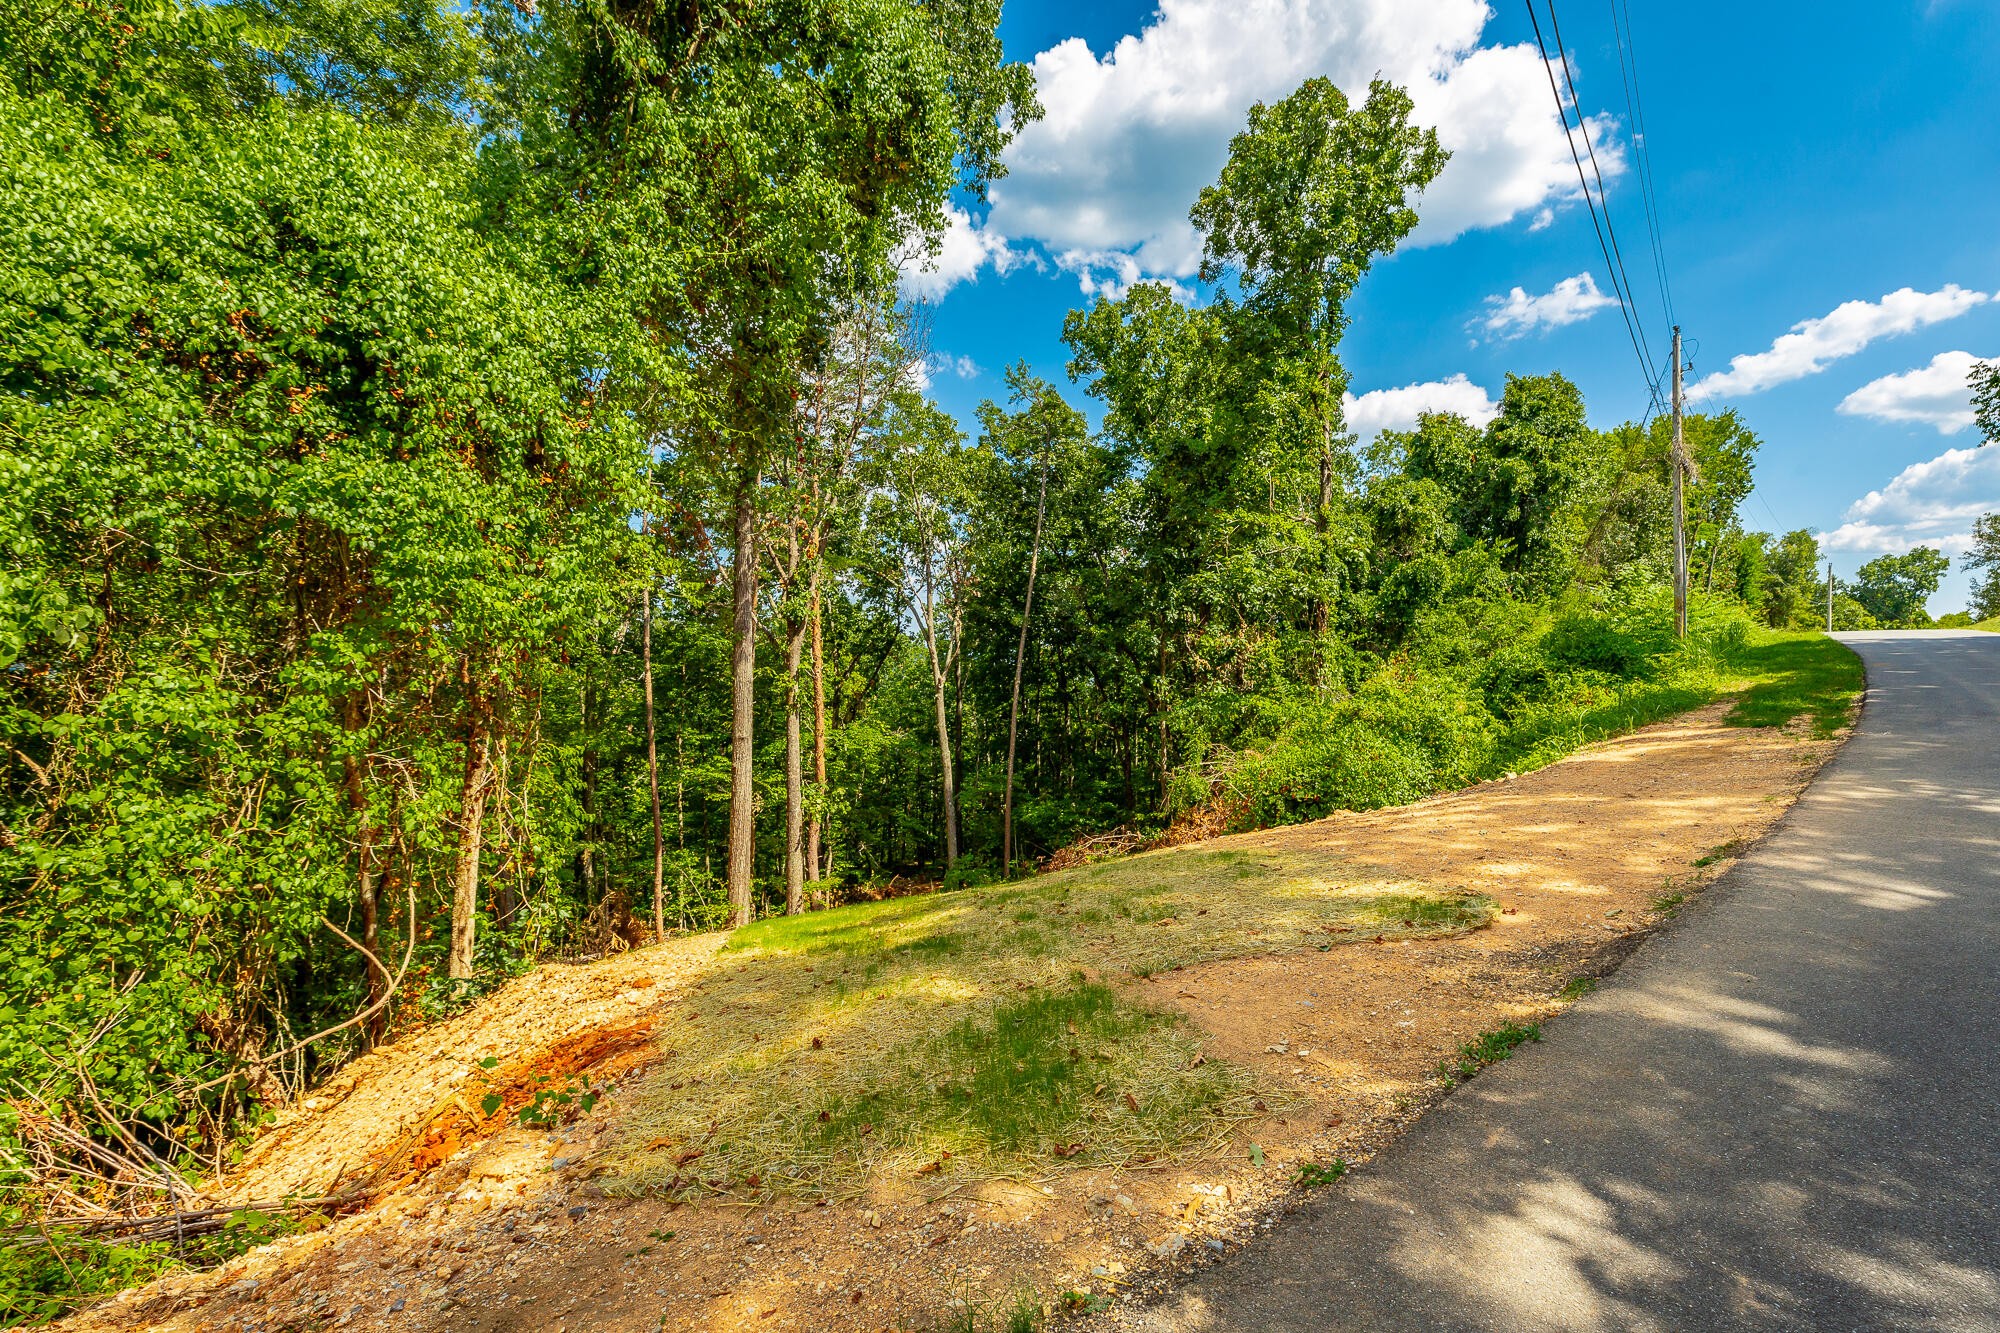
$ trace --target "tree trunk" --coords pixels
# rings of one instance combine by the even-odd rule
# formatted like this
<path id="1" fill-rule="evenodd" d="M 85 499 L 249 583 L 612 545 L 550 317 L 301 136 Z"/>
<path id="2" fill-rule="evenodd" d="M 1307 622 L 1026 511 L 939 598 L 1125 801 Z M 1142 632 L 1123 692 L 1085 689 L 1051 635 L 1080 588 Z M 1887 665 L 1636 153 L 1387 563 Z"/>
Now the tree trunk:
<path id="1" fill-rule="evenodd" d="M 642 621 L 642 653 L 644 688 L 644 704 L 653 852 L 653 914 L 656 940 L 665 939 L 663 888 L 664 857 L 654 701 L 654 681 L 652 655 L 653 586 L 649 575 L 645 591 Z"/>
<path id="2" fill-rule="evenodd" d="M 1043 526 L 1048 472 L 1045 467 L 1041 481 L 1022 620 L 1017 645 L 1017 655 L 1011 695 L 1003 804 L 1003 876 L 1011 880 L 1014 862 L 1012 808 L 1020 699 L 1034 590 L 1038 570 L 1039 542 Z"/>
<path id="3" fill-rule="evenodd" d="M 786 913 L 791 916 L 802 911 L 805 875 L 803 835 L 804 822 L 800 701 L 798 676 L 806 625 L 802 622 L 787 625 L 786 660 L 786 748 L 785 752 L 786 812 Z"/>
<path id="4" fill-rule="evenodd" d="M 927 616 L 924 627 L 934 681 L 935 716 L 941 755 L 942 789 L 946 842 L 946 871 L 954 867 L 959 851 L 956 794 L 946 695 L 948 674 L 939 656 L 934 619 Z"/>
<path id="5" fill-rule="evenodd" d="M 351 754 L 342 757 L 348 806 L 357 821 L 357 903 L 361 918 L 361 942 L 369 957 L 367 964 L 368 992 L 367 1008 L 373 1009 L 386 992 L 390 978 L 377 961 L 379 957 L 379 892 L 375 861 L 376 825 L 368 818 L 364 776 L 362 763 Z M 361 696 L 355 692 L 344 701 L 344 725 L 350 735 L 362 731 L 365 724 Z M 365 1037 L 370 1045 L 379 1041 L 386 1027 L 386 1012 L 376 1013 L 364 1026 Z"/>
<path id="6" fill-rule="evenodd" d="M 489 740 L 476 697 L 467 739 L 464 786 L 459 817 L 459 832 L 447 976 L 457 980 L 474 976 L 475 914 L 479 884 L 484 814 L 491 771 Z"/>
<path id="7" fill-rule="evenodd" d="M 733 599 L 734 605 L 732 768 L 732 788 L 729 832 L 728 893 L 731 926 L 742 926 L 750 921 L 753 862 L 755 846 L 754 775 L 754 692 L 757 578 L 756 518 L 757 476 L 746 470 L 738 479 L 734 504 Z"/>
<path id="8" fill-rule="evenodd" d="M 585 747 L 580 761 L 583 787 L 584 839 L 577 855 L 585 907 L 594 907 L 599 899 L 594 849 L 600 834 L 597 798 L 599 754 L 595 744 L 595 726 L 599 711 L 596 689 L 586 684 L 582 697 L 582 726 L 585 736 Z"/>
<path id="9" fill-rule="evenodd" d="M 1318 538 L 1320 571 L 1326 573 L 1330 564 L 1327 543 L 1330 526 L 1333 482 L 1331 446 L 1327 444 L 1323 449 L 1319 465 L 1319 500 L 1315 518 L 1315 531 Z M 1325 635 L 1329 622 L 1329 606 L 1322 592 L 1314 598 L 1312 607 L 1313 631 L 1317 637 Z M 1314 651 L 1316 661 L 1322 656 L 1322 650 L 1316 645 Z"/>
<path id="10" fill-rule="evenodd" d="M 822 596 L 820 567 L 815 563 L 811 585 L 811 626 L 813 706 L 814 712 L 814 780 L 819 802 L 824 803 L 827 779 L 827 752 L 822 629 Z M 825 868 L 821 865 L 822 836 L 821 819 L 816 811 L 807 824 L 807 861 L 809 878 L 817 883 L 830 875 L 830 853 Z"/>

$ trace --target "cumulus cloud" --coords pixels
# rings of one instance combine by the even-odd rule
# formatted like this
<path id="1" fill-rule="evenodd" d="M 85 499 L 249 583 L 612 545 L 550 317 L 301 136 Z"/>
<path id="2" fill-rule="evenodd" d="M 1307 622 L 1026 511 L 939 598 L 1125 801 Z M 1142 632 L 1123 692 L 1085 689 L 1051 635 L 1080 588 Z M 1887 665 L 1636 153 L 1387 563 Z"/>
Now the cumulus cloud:
<path id="1" fill-rule="evenodd" d="M 1930 545 L 1953 555 L 1966 549 L 1973 522 L 1983 514 L 2000 510 L 2000 447 L 1952 449 L 1932 459 L 1906 467 L 1886 486 L 1867 495 L 1847 508 L 1842 525 L 1821 539 L 1830 549 L 1870 553 L 1904 552 L 1918 545 Z"/>
<path id="2" fill-rule="evenodd" d="M 1722 396 L 1750 394 L 1818 373 L 1833 361 L 1853 355 L 1880 338 L 1907 333 L 1958 316 L 1994 298 L 1990 295 L 1949 284 L 1935 292 L 1923 293 L 1907 287 L 1888 294 L 1876 302 L 1857 300 L 1844 303 L 1825 316 L 1804 320 L 1776 340 L 1768 351 L 1734 356 L 1728 370 L 1706 376 L 1687 390 L 1689 400 L 1699 402 Z"/>
<path id="3" fill-rule="evenodd" d="M 904 366 L 903 379 L 909 387 L 921 393 L 928 393 L 938 377 L 948 375 L 967 380 L 976 378 L 984 372 L 970 356 L 934 353 L 927 356 L 913 358 Z"/>
<path id="4" fill-rule="evenodd" d="M 1950 351 L 1937 354 L 1927 366 L 1899 374 L 1886 375 L 1851 392 L 1838 406 L 1838 412 L 1888 422 L 1908 422 L 1934 426 L 1942 434 L 1954 434 L 1975 424 L 1968 378 L 1972 368 L 1981 359 L 1963 351 Z"/>
<path id="5" fill-rule="evenodd" d="M 1436 0 L 1417 6 L 1402 0 L 1162 0 L 1151 22 L 1100 57 L 1075 37 L 1040 53 L 1033 62 L 1046 117 L 1025 127 L 1006 154 L 1010 175 L 993 185 L 991 226 L 1005 237 L 1038 241 L 1056 255 L 1124 255 L 1139 275 L 1187 278 L 1198 267 L 1199 243 L 1186 215 L 1200 189 L 1215 179 L 1252 102 L 1279 100 L 1309 76 L 1324 75 L 1358 98 L 1377 74 L 1410 89 L 1418 122 L 1434 126 L 1454 158 L 1424 198 L 1415 244 L 1435 244 L 1528 214 L 1537 220 L 1581 193 L 1538 52 L 1531 45 L 1480 46 L 1490 12 L 1484 0 Z M 1609 119 L 1595 118 L 1591 129 L 1607 176 L 1625 170 Z M 1129 287 L 1116 265 L 1097 263 L 1078 275 L 1095 283 L 1104 272 Z"/>
<path id="6" fill-rule="evenodd" d="M 1619 306 L 1618 299 L 1601 293 L 1590 274 L 1586 272 L 1559 281 L 1548 293 L 1532 296 L 1522 287 L 1516 286 L 1505 296 L 1489 296 L 1486 301 L 1488 312 L 1481 323 L 1487 334 L 1503 339 L 1517 338 L 1533 332 L 1546 332 L 1585 320 L 1605 308 Z"/>
<path id="7" fill-rule="evenodd" d="M 1397 388 L 1372 390 L 1359 396 L 1344 395 L 1344 417 L 1349 430 L 1366 439 L 1383 430 L 1407 430 L 1415 427 L 1421 414 L 1429 413 L 1454 413 L 1482 427 L 1497 415 L 1500 407 L 1484 390 L 1461 373 L 1442 381 L 1417 383 Z"/>
<path id="8" fill-rule="evenodd" d="M 954 205 L 947 208 L 947 227 L 934 249 L 923 243 L 912 245 L 898 259 L 898 288 L 906 301 L 935 301 L 959 282 L 975 279 L 980 270 L 990 263 L 1003 276 L 1019 265 L 1039 263 L 1036 257 L 1010 247 L 1006 237 L 990 225 L 975 221 L 968 212 Z"/>

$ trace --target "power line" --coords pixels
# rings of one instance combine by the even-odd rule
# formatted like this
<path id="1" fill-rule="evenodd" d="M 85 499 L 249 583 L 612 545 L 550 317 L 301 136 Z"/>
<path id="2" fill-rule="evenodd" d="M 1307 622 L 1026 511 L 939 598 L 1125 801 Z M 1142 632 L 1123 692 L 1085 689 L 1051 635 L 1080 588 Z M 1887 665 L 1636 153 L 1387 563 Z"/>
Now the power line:
<path id="1" fill-rule="evenodd" d="M 1554 69 L 1532 0 L 1525 0 L 1550 86 L 1591 217 L 1609 280 L 1619 301 L 1629 339 L 1653 398 L 1657 401 L 1659 376 L 1643 345 L 1635 322 L 1629 293 L 1622 284 L 1599 218 L 1597 201 L 1590 188 L 1569 122 L 1567 108 L 1555 78 Z"/>
<path id="2" fill-rule="evenodd" d="M 1665 257 L 1654 173 L 1650 159 L 1650 142 L 1646 130 L 1635 40 L 1626 0 L 1611 0 L 1611 12 L 1630 119 L 1634 132 L 1634 155 L 1640 181 L 1642 201 L 1663 305 L 1669 324 L 1677 323 Z"/>
<path id="3" fill-rule="evenodd" d="M 1551 18 L 1552 30 L 1571 100 L 1577 111 L 1578 129 L 1583 138 L 1597 185 L 1606 231 L 1610 237 L 1611 249 L 1628 297 L 1635 297 L 1635 291 L 1624 262 L 1608 205 L 1608 195 L 1582 108 L 1560 27 L 1554 0 L 1546 0 Z M 1635 321 L 1648 365 L 1654 365 L 1646 339 L 1642 319 L 1637 319 L 1635 310 Z"/>

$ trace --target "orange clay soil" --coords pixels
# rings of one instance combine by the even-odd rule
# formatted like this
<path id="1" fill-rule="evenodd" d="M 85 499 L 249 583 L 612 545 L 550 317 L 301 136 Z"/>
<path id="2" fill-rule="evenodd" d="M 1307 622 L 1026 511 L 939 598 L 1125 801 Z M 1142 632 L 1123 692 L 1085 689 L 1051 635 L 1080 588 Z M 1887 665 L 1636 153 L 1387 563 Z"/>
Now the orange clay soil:
<path id="1" fill-rule="evenodd" d="M 1216 840 L 1215 847 L 1311 850 L 1492 894 L 1503 910 L 1492 927 L 1445 940 L 1353 944 L 1215 963 L 1126 983 L 1134 998 L 1180 1008 L 1211 1035 L 1208 1052 L 1251 1066 L 1267 1086 L 1296 1092 L 1212 1157 L 1156 1169 L 1072 1171 L 1052 1160 L 1040 1178 L 926 1187 L 922 1178 L 879 1180 L 855 1203 L 693 1206 L 604 1198 L 578 1164 L 616 1120 L 617 1096 L 556 1133 L 522 1128 L 509 1117 L 543 1076 L 643 1077 L 647 1026 L 682 1010 L 684 987 L 708 967 L 720 936 L 684 939 L 589 965 L 542 968 L 457 1020 L 409 1036 L 343 1072 L 266 1136 L 229 1184 L 238 1199 L 321 1193 L 366 1180 L 377 1193 L 368 1210 L 253 1252 L 215 1272 L 166 1278 L 71 1319 L 68 1328 L 245 1329 L 387 1328 L 429 1331 L 735 1329 L 853 1330 L 932 1327 L 968 1303 L 989 1310 L 1024 1292 L 1051 1306 L 1067 1290 L 1114 1297 L 1269 1225 L 1295 1196 L 1291 1182 L 1303 1162 L 1366 1161 L 1440 1094 L 1436 1065 L 1481 1031 L 1555 1014 L 1566 982 L 1615 967 L 1662 918 L 1659 899 L 1696 890 L 1771 826 L 1835 747 L 1788 730 L 1730 728 L 1720 704 L 1588 749 L 1547 769 L 1404 807 Z M 507 1109 L 484 1114 L 488 1091 L 500 1093 Z"/>

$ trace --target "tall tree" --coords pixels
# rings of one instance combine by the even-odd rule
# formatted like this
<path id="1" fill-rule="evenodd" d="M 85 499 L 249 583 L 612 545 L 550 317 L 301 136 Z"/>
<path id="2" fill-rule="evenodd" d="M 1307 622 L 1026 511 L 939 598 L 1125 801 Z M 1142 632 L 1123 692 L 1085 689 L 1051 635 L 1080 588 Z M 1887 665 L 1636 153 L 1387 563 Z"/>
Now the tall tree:
<path id="1" fill-rule="evenodd" d="M 1985 577 L 1976 581 L 1971 590 L 1969 609 L 1975 621 L 1985 621 L 2000 615 L 2000 513 L 1986 513 L 1976 520 L 1973 527 L 1971 544 L 1962 560 L 1962 569 L 1967 572 L 1985 571 Z"/>
<path id="2" fill-rule="evenodd" d="M 948 694 L 961 651 L 967 572 L 965 544 L 967 509 L 974 487 L 972 472 L 980 456 L 964 448 L 964 439 L 952 419 L 931 403 L 911 397 L 898 406 L 884 433 L 870 522 L 901 606 L 914 624 L 927 661 L 939 754 L 945 866 L 951 870 L 960 854 L 957 772 L 952 743 Z"/>
<path id="3" fill-rule="evenodd" d="M 1949 571 L 1951 561 L 1934 548 L 1921 546 L 1899 555 L 1884 555 L 1862 565 L 1847 591 L 1873 619 L 1885 627 L 1922 628 L 1931 624 L 1925 603 L 1937 590 L 1944 574 Z"/>
<path id="4" fill-rule="evenodd" d="M 1976 421 L 1981 433 L 1983 444 L 2000 444 L 2000 361 L 1974 362 L 1968 375 Z"/>

